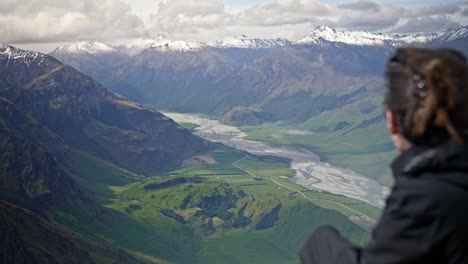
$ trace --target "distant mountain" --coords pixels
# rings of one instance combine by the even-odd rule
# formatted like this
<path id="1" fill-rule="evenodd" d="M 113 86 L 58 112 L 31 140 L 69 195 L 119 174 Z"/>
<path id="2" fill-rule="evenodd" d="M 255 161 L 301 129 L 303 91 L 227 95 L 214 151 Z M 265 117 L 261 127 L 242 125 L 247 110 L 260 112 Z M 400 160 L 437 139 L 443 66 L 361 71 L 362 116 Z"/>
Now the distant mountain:
<path id="1" fill-rule="evenodd" d="M 50 53 L 50 55 L 58 59 L 63 63 L 71 66 L 88 74 L 93 77 L 96 70 L 109 68 L 123 60 L 128 58 L 128 55 L 115 48 L 103 43 L 90 41 L 88 42 L 80 42 L 68 44 L 59 47 Z"/>
<path id="2" fill-rule="evenodd" d="M 468 26 L 457 29 L 451 29 L 447 31 L 442 33 L 432 40 L 428 45 L 439 47 L 443 47 L 456 49 L 463 52 L 468 57 Z"/>
<path id="3" fill-rule="evenodd" d="M 222 48 L 206 48 L 190 52 L 165 52 L 158 48 L 149 48 L 100 74 L 96 78 L 115 91 L 134 100 L 166 109 L 189 112 L 197 112 L 228 116 L 237 123 L 245 118 L 260 117 L 263 121 L 286 120 L 303 120 L 315 114 L 339 106 L 365 90 L 379 86 L 378 79 L 379 69 L 385 62 L 389 49 L 381 46 L 369 47 L 352 46 L 344 43 L 337 43 L 333 45 L 319 45 L 287 44 L 264 46 L 264 48 L 240 48 L 242 45 L 226 45 Z M 243 111 L 230 111 L 239 107 L 244 107 Z M 245 109 L 256 109 L 254 113 L 248 113 Z"/>
<path id="4" fill-rule="evenodd" d="M 349 31 L 337 29 L 326 26 L 320 26 L 303 38 L 295 43 L 301 45 L 313 45 L 329 43 L 340 43 L 359 46 L 398 46 L 406 44 L 426 43 L 431 40 L 434 36 L 428 35 L 392 35 L 362 31 Z"/>
<path id="5" fill-rule="evenodd" d="M 203 48 L 207 46 L 207 44 L 199 42 L 185 41 L 175 41 L 169 40 L 166 36 L 162 34 L 158 34 L 155 38 L 139 39 L 132 40 L 123 44 L 113 46 L 118 50 L 123 53 L 133 56 L 147 49 L 151 48 L 155 48 L 161 51 L 174 52 L 184 52 L 195 51 Z"/>
<path id="6" fill-rule="evenodd" d="M 292 44 L 292 42 L 284 38 L 268 39 L 249 38 L 242 34 L 241 36 L 229 37 L 220 38 L 215 42 L 209 43 L 208 45 L 215 48 L 230 49 L 228 48 L 251 49 L 266 49 L 282 47 L 288 46 Z"/>
<path id="7" fill-rule="evenodd" d="M 72 148 L 92 153 L 102 158 L 113 162 L 136 173 L 154 175 L 162 171 L 176 167 L 185 160 L 208 148 L 208 144 L 188 131 L 181 129 L 177 124 L 156 111 L 131 102 L 111 92 L 87 76 L 49 56 L 38 53 L 25 51 L 9 46 L 1 46 L 0 51 L 0 95 L 9 101 L 62 139 Z"/>
<path id="8" fill-rule="evenodd" d="M 116 53 L 117 51 L 116 49 L 110 46 L 103 43 L 95 42 L 88 42 L 82 41 L 84 42 L 78 42 L 64 45 L 59 47 L 53 51 L 53 53 L 58 54 L 73 54 L 77 55 L 90 54 L 97 54 Z"/>
<path id="9" fill-rule="evenodd" d="M 219 110 L 212 104 L 224 99 L 239 103 L 239 98 L 229 98 L 231 94 L 237 97 L 238 91 L 230 89 L 233 75 L 242 65 L 216 50 L 210 49 L 204 49 L 188 53 L 172 52 L 166 52 L 158 48 L 149 48 L 130 59 L 105 71 L 97 78 L 108 87 L 112 87 L 115 91 L 133 100 L 145 103 L 150 103 L 161 108 L 173 109 L 174 108 L 207 112 Z M 220 105 L 221 111 L 225 110 L 224 106 Z M 205 100 L 212 100 L 208 105 Z M 211 99 L 205 95 L 210 94 Z M 109 71 L 114 71 L 111 75 Z"/>
<path id="10" fill-rule="evenodd" d="M 316 28 L 304 38 L 296 42 L 292 42 L 285 39 L 252 39 L 245 36 L 222 38 L 212 43 L 173 42 L 161 36 L 153 40 L 137 41 L 116 48 L 130 57 L 108 67 L 101 67 L 88 70 L 83 67 L 78 67 L 118 93 L 137 101 L 160 108 L 188 112 L 198 112 L 216 115 L 225 115 L 236 123 L 244 119 L 254 123 L 279 120 L 294 121 L 303 121 L 316 114 L 342 106 L 357 96 L 364 96 L 370 92 L 375 93 L 383 84 L 382 76 L 387 57 L 396 48 L 403 45 L 453 47 L 464 50 L 467 45 L 462 29 L 426 35 L 409 35 L 385 34 L 362 31 L 347 31 L 324 26 Z M 81 62 L 80 57 L 74 57 L 75 62 Z M 249 109 L 256 109 L 252 113 Z"/>

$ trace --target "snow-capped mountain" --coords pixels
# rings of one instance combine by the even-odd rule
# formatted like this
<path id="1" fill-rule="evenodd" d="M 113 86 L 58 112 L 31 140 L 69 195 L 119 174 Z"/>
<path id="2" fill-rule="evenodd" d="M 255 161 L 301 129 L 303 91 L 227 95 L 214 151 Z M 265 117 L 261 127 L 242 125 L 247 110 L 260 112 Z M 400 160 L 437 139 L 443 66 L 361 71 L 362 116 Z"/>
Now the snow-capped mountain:
<path id="1" fill-rule="evenodd" d="M 436 47 L 451 48 L 459 51 L 465 54 L 465 56 L 468 56 L 468 26 L 456 29 L 450 29 L 441 33 L 435 38 L 430 42 L 429 41 L 428 46 L 432 47 Z"/>
<path id="2" fill-rule="evenodd" d="M 347 31 L 333 28 L 326 26 L 320 26 L 310 33 L 304 38 L 296 42 L 298 44 L 319 44 L 325 41 L 328 42 L 332 42 L 343 43 L 353 45 L 364 45 L 368 46 L 373 45 L 381 46 L 385 44 L 392 39 L 392 37 L 381 34 L 362 31 Z"/>
<path id="3" fill-rule="evenodd" d="M 206 48 L 229 49 L 234 48 L 256 50 L 278 48 L 294 45 L 327 45 L 331 43 L 339 43 L 356 46 L 385 46 L 394 47 L 409 44 L 426 44 L 432 42 L 448 42 L 468 36 L 468 27 L 456 29 L 452 29 L 442 32 L 425 35 L 423 34 L 391 34 L 377 33 L 365 31 L 350 31 L 334 28 L 327 26 L 319 26 L 302 39 L 294 42 L 284 38 L 269 39 L 249 38 L 244 35 L 220 38 L 216 41 L 207 43 L 202 42 L 175 40 L 168 39 L 165 35 L 159 34 L 154 38 L 136 39 L 117 45 L 111 45 L 98 42 L 78 42 L 60 46 L 50 54 L 82 55 L 114 53 L 119 52 L 129 56 L 133 56 L 147 49 L 158 50 L 162 52 L 184 52 L 197 51 Z"/>
<path id="4" fill-rule="evenodd" d="M 94 77 L 97 70 L 110 67 L 129 57 L 115 48 L 105 43 L 89 41 L 83 41 L 81 42 L 76 42 L 60 46 L 50 53 L 48 54 L 59 60 L 64 64 L 71 66 Z"/>
<path id="5" fill-rule="evenodd" d="M 443 33 L 437 32 L 439 33 L 425 34 L 408 34 L 410 35 L 404 34 L 397 34 L 391 35 L 398 44 L 424 44 L 434 40 L 435 39 Z"/>
<path id="6" fill-rule="evenodd" d="M 349 31 L 322 26 L 316 28 L 302 40 L 294 43 L 281 39 L 272 40 L 252 39 L 245 36 L 221 39 L 213 43 L 206 43 L 183 41 L 172 41 L 163 36 L 126 42 L 120 46 L 111 46 L 120 52 L 96 56 L 53 55 L 58 59 L 89 75 L 124 96 L 165 109 L 213 114 L 222 114 L 235 107 L 253 105 L 263 107 L 266 115 L 273 120 L 299 120 L 327 109 L 332 109 L 353 96 L 366 96 L 370 90 L 379 93 L 383 81 L 382 76 L 389 54 L 402 45 L 413 45 L 440 48 L 452 47 L 468 55 L 468 46 L 467 27 L 429 35 L 410 35 L 384 34 L 361 31 Z M 440 38 L 440 43 L 433 42 Z"/>
<path id="7" fill-rule="evenodd" d="M 303 45 L 307 45 L 327 43 L 341 43 L 358 46 L 382 46 L 386 45 L 395 46 L 406 44 L 417 44 L 426 43 L 436 37 L 435 33 L 431 35 L 424 35 L 420 34 L 414 35 L 399 35 L 397 34 L 393 35 L 380 33 L 376 33 L 364 31 L 349 31 L 333 28 L 326 26 L 319 26 L 304 38 L 296 42 L 296 44 Z"/>
<path id="8" fill-rule="evenodd" d="M 467 26 L 465 27 L 464 27 L 456 29 L 450 29 L 438 35 L 434 40 L 434 41 L 439 42 L 451 42 L 457 40 L 457 39 L 468 38 L 468 26 Z"/>
<path id="9" fill-rule="evenodd" d="M 206 44 L 200 42 L 184 41 L 169 41 L 162 45 L 153 45 L 148 48 L 155 50 L 158 50 L 162 52 L 183 52 L 196 51 L 206 47 Z"/>
<path id="10" fill-rule="evenodd" d="M 15 47 L 0 43 L 0 58 L 8 60 L 7 61 L 7 66 L 12 60 L 14 64 L 15 63 L 23 63 L 29 66 L 30 65 L 34 62 L 36 62 L 40 65 L 45 58 L 46 56 L 43 54 L 37 52 L 24 50 L 16 48 Z"/>
<path id="11" fill-rule="evenodd" d="M 115 48 L 120 51 L 125 53 L 131 56 L 135 55 L 149 48 L 167 52 L 170 51 L 178 52 L 182 52 L 193 51 L 201 49 L 207 45 L 201 42 L 185 41 L 173 41 L 168 39 L 165 35 L 160 34 L 155 37 L 157 38 L 137 39 L 133 40 L 121 45 L 116 45 Z"/>
<path id="12" fill-rule="evenodd" d="M 283 38 L 269 39 L 248 38 L 244 35 L 239 36 L 221 38 L 216 41 L 208 44 L 209 46 L 217 48 L 231 48 L 254 49 L 260 49 L 271 48 L 282 47 L 286 46 L 291 45 L 291 41 Z"/>
<path id="13" fill-rule="evenodd" d="M 135 55 L 148 48 L 152 46 L 160 46 L 165 44 L 168 42 L 166 37 L 163 35 L 158 35 L 156 38 L 136 39 L 128 42 L 124 44 L 115 46 L 115 48 L 122 52 L 123 52 L 131 56 Z"/>
<path id="14" fill-rule="evenodd" d="M 76 55 L 91 54 L 102 54 L 118 52 L 117 50 L 109 45 L 100 42 L 88 41 L 79 41 L 81 42 L 76 42 L 60 46 L 51 53 L 58 54 L 72 54 Z"/>

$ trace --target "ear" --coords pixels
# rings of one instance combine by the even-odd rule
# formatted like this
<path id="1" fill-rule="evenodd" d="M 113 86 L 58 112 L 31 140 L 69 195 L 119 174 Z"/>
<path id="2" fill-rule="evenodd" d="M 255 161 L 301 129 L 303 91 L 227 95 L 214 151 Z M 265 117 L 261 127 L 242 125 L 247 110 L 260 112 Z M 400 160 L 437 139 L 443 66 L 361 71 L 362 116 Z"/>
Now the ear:
<path id="1" fill-rule="evenodd" d="M 394 115 L 392 111 L 388 109 L 386 111 L 387 126 L 392 135 L 395 135 L 400 133 L 400 130 L 397 123 Z"/>

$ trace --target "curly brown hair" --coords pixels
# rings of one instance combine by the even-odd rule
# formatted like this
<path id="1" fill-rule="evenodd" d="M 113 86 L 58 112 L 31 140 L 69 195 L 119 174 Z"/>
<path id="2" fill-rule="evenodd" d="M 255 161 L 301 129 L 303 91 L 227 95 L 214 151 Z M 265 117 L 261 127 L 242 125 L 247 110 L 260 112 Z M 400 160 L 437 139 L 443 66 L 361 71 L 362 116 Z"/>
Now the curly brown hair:
<path id="1" fill-rule="evenodd" d="M 387 84 L 385 100 L 386 107 L 393 112 L 397 123 L 405 137 L 415 145 L 436 145 L 444 142 L 452 138 L 460 143 L 465 142 L 468 128 L 468 76 L 467 59 L 460 53 L 454 50 L 444 49 L 400 48 L 390 59 L 387 66 L 386 74 Z"/>

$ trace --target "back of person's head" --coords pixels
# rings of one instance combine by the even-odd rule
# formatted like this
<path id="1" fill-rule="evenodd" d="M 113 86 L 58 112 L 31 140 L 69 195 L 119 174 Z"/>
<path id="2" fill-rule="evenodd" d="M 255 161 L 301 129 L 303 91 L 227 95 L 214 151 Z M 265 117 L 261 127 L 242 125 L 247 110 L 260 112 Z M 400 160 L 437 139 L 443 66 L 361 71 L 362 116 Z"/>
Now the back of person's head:
<path id="1" fill-rule="evenodd" d="M 392 113 L 402 135 L 413 145 L 432 146 L 445 142 L 452 138 L 461 144 L 465 141 L 468 130 L 468 76 L 467 59 L 460 53 L 454 50 L 442 49 L 400 48 L 389 61 L 386 72 L 387 84 L 385 103 L 387 107 Z"/>

